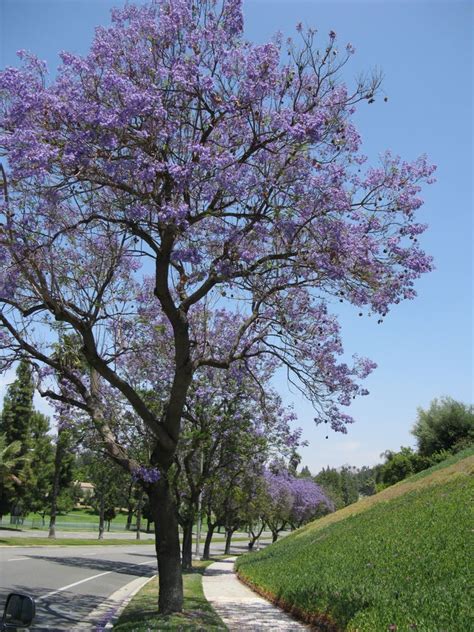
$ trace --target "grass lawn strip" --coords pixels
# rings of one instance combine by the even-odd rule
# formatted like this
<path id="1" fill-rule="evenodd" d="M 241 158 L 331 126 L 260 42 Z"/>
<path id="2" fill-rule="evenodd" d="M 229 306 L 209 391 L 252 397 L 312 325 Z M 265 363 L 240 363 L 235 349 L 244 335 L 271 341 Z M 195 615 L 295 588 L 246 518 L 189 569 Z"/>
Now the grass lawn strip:
<path id="1" fill-rule="evenodd" d="M 158 579 L 154 578 L 137 594 L 127 606 L 113 629 L 122 632 L 149 632 L 153 630 L 164 630 L 224 632 L 228 629 L 205 598 L 202 587 L 202 576 L 206 567 L 216 560 L 195 562 L 193 570 L 183 574 L 184 590 L 184 611 L 179 614 L 165 616 L 157 614 Z"/>
<path id="2" fill-rule="evenodd" d="M 442 468 L 438 466 L 425 476 L 409 480 L 341 511 L 310 524 L 260 553 L 244 556 L 237 561 L 238 572 L 243 579 L 282 606 L 325 630 L 347 630 L 365 632 L 389 630 L 425 632 L 465 632 L 474 628 L 472 607 L 468 596 L 469 558 L 468 543 L 472 525 L 470 510 L 474 488 L 472 479 L 474 460 L 472 456 Z"/>

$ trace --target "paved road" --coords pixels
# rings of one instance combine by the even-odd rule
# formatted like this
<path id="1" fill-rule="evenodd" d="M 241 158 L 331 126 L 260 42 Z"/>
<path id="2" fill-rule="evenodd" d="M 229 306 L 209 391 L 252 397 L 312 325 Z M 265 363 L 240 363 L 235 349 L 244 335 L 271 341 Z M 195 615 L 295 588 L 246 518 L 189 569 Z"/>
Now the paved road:
<path id="1" fill-rule="evenodd" d="M 156 572 L 156 562 L 152 545 L 132 548 L 126 546 L 62 547 L 0 547 L 0 602 L 3 604 L 8 593 L 13 591 L 24 592 L 33 596 L 37 603 L 37 615 L 32 630 L 80 630 L 83 623 L 89 623 L 88 627 L 93 629 L 102 623 L 100 619 L 104 613 L 88 618 L 114 592 L 137 577 L 150 576 Z"/>
<path id="2" fill-rule="evenodd" d="M 31 630 L 35 632 L 63 630 L 99 630 L 115 605 L 107 599 L 116 591 L 136 578 L 150 576 L 156 573 L 156 560 L 153 546 L 96 546 L 13 547 L 0 547 L 0 602 L 2 609 L 7 594 L 13 591 L 24 592 L 32 595 L 37 602 L 37 616 Z M 233 554 L 246 550 L 246 542 L 236 542 L 232 549 Z M 212 549 L 213 554 L 222 553 L 224 544 L 216 542 Z"/>

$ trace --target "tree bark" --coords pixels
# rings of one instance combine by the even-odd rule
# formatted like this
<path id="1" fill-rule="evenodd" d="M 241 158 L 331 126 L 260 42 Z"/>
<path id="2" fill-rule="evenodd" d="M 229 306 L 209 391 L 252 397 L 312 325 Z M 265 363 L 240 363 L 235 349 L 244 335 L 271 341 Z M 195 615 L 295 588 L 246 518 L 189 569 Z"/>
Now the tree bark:
<path id="1" fill-rule="evenodd" d="M 99 532 L 98 539 L 103 539 L 104 535 L 104 524 L 105 500 L 103 496 L 102 496 L 100 500 L 99 509 Z"/>
<path id="2" fill-rule="evenodd" d="M 277 531 L 272 531 L 272 543 L 275 543 L 277 541 L 279 534 L 279 532 Z"/>
<path id="3" fill-rule="evenodd" d="M 193 522 L 193 518 L 187 520 L 187 522 L 183 524 L 182 556 L 181 561 L 183 570 L 190 570 L 192 567 L 192 544 Z"/>
<path id="4" fill-rule="evenodd" d="M 205 560 L 209 560 L 210 558 L 210 548 L 215 528 L 215 525 L 208 522 L 208 530 L 206 536 L 203 553 L 202 559 Z"/>
<path id="5" fill-rule="evenodd" d="M 224 554 L 226 555 L 230 554 L 230 550 L 232 537 L 235 529 L 231 529 L 227 528 L 225 530 L 226 535 L 225 548 Z"/>
<path id="6" fill-rule="evenodd" d="M 138 541 L 141 537 L 141 521 L 142 515 L 143 495 L 143 491 L 140 491 L 137 507 L 136 531 L 136 538 Z"/>
<path id="7" fill-rule="evenodd" d="M 155 526 L 155 545 L 158 563 L 159 593 L 158 606 L 160 614 L 169 614 L 182 611 L 183 603 L 183 588 L 181 568 L 179 534 L 176 504 L 167 480 L 163 475 L 159 481 L 149 488 L 148 492 L 150 501 L 150 506 Z"/>
<path id="8" fill-rule="evenodd" d="M 256 531 L 250 529 L 249 534 L 250 535 L 249 539 L 248 548 L 249 550 L 253 550 L 255 543 L 260 537 L 263 532 L 265 525 L 266 524 L 262 522 L 258 530 Z"/>
<path id="9" fill-rule="evenodd" d="M 133 509 L 130 508 L 128 511 L 126 525 L 126 530 L 130 531 L 133 515 Z"/>

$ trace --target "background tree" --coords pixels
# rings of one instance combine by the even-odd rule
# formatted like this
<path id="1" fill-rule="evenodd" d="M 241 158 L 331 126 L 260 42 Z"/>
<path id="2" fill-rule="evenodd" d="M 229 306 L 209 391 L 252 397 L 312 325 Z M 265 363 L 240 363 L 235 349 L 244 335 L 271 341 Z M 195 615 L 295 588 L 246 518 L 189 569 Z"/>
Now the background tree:
<path id="1" fill-rule="evenodd" d="M 127 474 L 117 465 L 111 464 L 99 447 L 95 447 L 94 451 L 90 450 L 82 455 L 82 469 L 86 479 L 94 485 L 94 492 L 90 503 L 99 516 L 99 527 L 98 538 L 103 539 L 106 526 L 106 521 L 110 522 L 116 516 L 116 509 L 122 506 L 127 480 Z"/>
<path id="2" fill-rule="evenodd" d="M 48 538 L 56 538 L 56 522 L 57 514 L 61 511 L 67 511 L 73 508 L 75 499 L 75 495 L 73 486 L 75 461 L 72 450 L 75 445 L 77 446 L 77 437 L 75 437 L 72 429 L 65 425 L 65 420 L 60 418 L 58 422 L 57 434 L 54 451 L 54 463 L 53 474 L 50 488 L 49 505 L 49 513 L 50 517 Z"/>
<path id="3" fill-rule="evenodd" d="M 295 477 L 282 463 L 273 463 L 264 473 L 267 490 L 267 499 L 262 518 L 272 533 L 273 543 L 277 540 L 281 531 L 290 528 L 296 528 L 316 517 L 324 504 L 325 510 L 333 510 L 333 505 L 321 487 L 311 480 L 306 478 Z"/>
<path id="4" fill-rule="evenodd" d="M 52 437 L 49 433 L 50 429 L 49 419 L 43 414 L 33 410 L 30 418 L 29 431 L 29 448 L 28 455 L 29 469 L 28 478 L 25 482 L 22 491 L 22 502 L 24 515 L 30 512 L 40 513 L 44 526 L 45 515 L 49 512 L 54 470 L 54 447 L 52 441 Z"/>
<path id="5" fill-rule="evenodd" d="M 0 433 L 0 503 L 3 502 L 4 504 L 0 504 L 0 521 L 2 520 L 3 512 L 7 507 L 8 499 L 15 495 L 15 486 L 21 486 L 22 482 L 14 472 L 19 470 L 25 457 L 20 455 L 21 449 L 21 441 L 15 441 L 11 443 L 7 443 L 6 434 Z"/>
<path id="6" fill-rule="evenodd" d="M 427 410 L 419 408 L 417 420 L 412 430 L 412 434 L 416 437 L 419 453 L 424 456 L 430 456 L 437 452 L 444 450 L 455 452 L 474 443 L 474 407 L 457 401 L 449 397 L 438 399 L 433 400 Z"/>
<path id="7" fill-rule="evenodd" d="M 426 227 L 415 221 L 420 183 L 430 180 L 433 169 L 423 157 L 411 164 L 386 153 L 379 166 L 361 169 L 365 159 L 359 152 L 360 139 L 351 120 L 355 103 L 373 103 L 381 80 L 376 76 L 347 89 L 338 78 L 353 49 L 336 45 L 333 31 L 317 50 L 316 31 L 299 29 L 300 45 L 277 40 L 262 46 L 244 42 L 241 0 L 158 0 L 148 5 L 115 10 L 111 28 L 98 29 L 87 58 L 64 53 L 55 81 L 47 82 L 43 63 L 23 52 L 24 69 L 6 69 L 0 76 L 0 150 L 5 157 L 0 248 L 1 347 L 10 351 L 6 364 L 23 352 L 41 366 L 60 372 L 72 384 L 70 393 L 50 392 L 89 413 L 110 456 L 130 473 L 139 470 L 155 516 L 161 613 L 182 610 L 182 592 L 177 511 L 168 476 L 174 462 L 189 387 L 201 366 L 222 369 L 264 353 L 275 360 L 316 407 L 316 419 L 342 431 L 351 418 L 339 408 L 367 392 L 359 383 L 375 365 L 357 357 L 351 365 L 339 361 L 342 350 L 339 327 L 327 304 L 337 298 L 384 317 L 394 303 L 414 297 L 413 281 L 432 266 L 416 241 Z M 121 360 L 132 352 L 143 315 L 136 309 L 142 297 L 162 315 L 156 325 L 166 328 L 171 369 L 160 387 L 164 403 L 159 416 L 142 396 L 152 384 L 136 389 Z M 143 471 L 112 431 L 101 394 L 107 388 L 121 395 L 155 437 L 150 460 Z M 55 321 L 78 334 L 90 372 L 85 376 L 59 365 L 51 350 Z M 214 346 L 204 325 L 210 321 L 227 321 L 229 336 L 223 349 Z M 158 356 L 157 347 L 143 349 Z"/>
<path id="8" fill-rule="evenodd" d="M 377 466 L 371 467 L 367 466 L 363 466 L 357 470 L 356 476 L 357 486 L 358 492 L 360 496 L 368 496 L 372 495 L 376 493 L 376 486 Z"/>
<path id="9" fill-rule="evenodd" d="M 184 413 L 184 425 L 176 456 L 176 465 L 172 479 L 183 533 L 182 560 L 183 568 L 189 568 L 191 564 L 192 531 L 197 517 L 198 501 L 206 484 L 213 479 L 218 486 L 229 471 L 243 479 L 243 472 L 259 459 L 261 463 L 272 453 L 292 453 L 298 442 L 299 432 L 289 429 L 294 416 L 292 412 L 283 408 L 280 399 L 270 386 L 268 380 L 271 373 L 263 362 L 252 362 L 252 376 L 244 366 L 235 365 L 226 372 L 207 371 L 202 373 L 190 390 Z M 227 517 L 221 525 L 230 530 L 230 511 L 231 499 L 227 498 Z"/>
<path id="10" fill-rule="evenodd" d="M 33 414 L 33 402 L 34 386 L 30 364 L 25 360 L 21 360 L 16 370 L 16 380 L 8 387 L 4 398 L 2 414 L 0 420 L 0 431 L 5 437 L 6 445 L 19 442 L 20 448 L 17 454 L 18 458 L 11 473 L 17 479 L 25 482 L 32 479 L 29 452 L 32 445 L 31 438 L 31 421 Z M 1 509 L 0 513 L 22 514 L 23 510 L 22 501 L 27 491 L 24 486 L 11 486 L 3 486 L 2 497 L 0 501 Z"/>
<path id="11" fill-rule="evenodd" d="M 334 506 L 328 498 L 321 487 L 309 478 L 303 478 L 291 476 L 291 489 L 293 500 L 289 523 L 293 529 L 298 528 L 316 518 L 326 514 L 334 510 Z"/>

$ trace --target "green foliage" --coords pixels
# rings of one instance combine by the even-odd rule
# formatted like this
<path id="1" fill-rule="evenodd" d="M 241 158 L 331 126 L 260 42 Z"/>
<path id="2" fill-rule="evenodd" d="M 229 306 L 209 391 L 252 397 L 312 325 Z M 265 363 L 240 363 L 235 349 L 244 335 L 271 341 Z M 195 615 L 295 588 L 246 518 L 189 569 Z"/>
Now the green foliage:
<path id="1" fill-rule="evenodd" d="M 336 509 L 339 509 L 357 501 L 359 496 L 358 489 L 358 484 L 356 470 L 347 466 L 344 466 L 338 470 L 334 468 L 325 468 L 314 477 L 315 482 L 321 486 L 332 501 Z"/>
<path id="2" fill-rule="evenodd" d="M 54 469 L 54 448 L 51 437 L 48 433 L 49 429 L 49 419 L 39 412 L 33 411 L 30 418 L 30 449 L 29 453 L 30 475 L 24 484 L 24 491 L 22 500 L 25 513 L 29 511 L 44 513 L 48 510 L 48 500 L 51 492 L 52 480 Z"/>
<path id="3" fill-rule="evenodd" d="M 333 521 L 318 528 L 318 521 L 259 553 L 239 558 L 238 568 L 243 577 L 286 603 L 302 611 L 316 623 L 328 616 L 340 628 L 359 632 L 391 629 L 422 632 L 442 631 L 463 632 L 472 629 L 472 611 L 468 593 L 469 561 L 468 543 L 471 526 L 470 503 L 474 486 L 472 479 L 457 463 L 451 473 L 433 472 L 413 485 L 407 480 L 399 488 L 400 494 L 384 502 L 364 500 L 369 508 L 354 515 L 347 513 L 342 520 L 336 521 L 337 514 L 332 514 Z"/>
<path id="4" fill-rule="evenodd" d="M 117 465 L 109 458 L 99 452 L 95 453 L 90 451 L 82 455 L 81 473 L 83 476 L 83 480 L 90 482 L 94 485 L 94 493 L 90 501 L 93 508 L 98 514 L 102 506 L 104 513 L 104 520 L 112 520 L 116 515 L 116 509 L 124 505 L 126 501 L 126 494 L 130 477 L 122 468 Z M 114 516 L 108 519 L 105 514 Z"/>
<path id="5" fill-rule="evenodd" d="M 358 491 L 361 496 L 369 496 L 373 495 L 376 491 L 376 478 L 378 466 L 372 467 L 363 466 L 362 468 L 358 469 L 355 475 L 357 486 Z"/>
<path id="6" fill-rule="evenodd" d="M 308 467 L 306 466 L 304 466 L 301 471 L 299 475 L 302 478 L 312 478 L 312 475 Z"/>
<path id="7" fill-rule="evenodd" d="M 6 433 L 7 442 L 20 441 L 22 448 L 21 453 L 25 455 L 30 444 L 30 423 L 33 412 L 33 402 L 34 386 L 32 378 L 30 365 L 25 361 L 21 361 L 18 366 L 16 373 L 16 379 L 8 388 L 4 400 L 2 414 L 0 420 L 0 432 Z"/>
<path id="8" fill-rule="evenodd" d="M 474 443 L 474 407 L 456 401 L 449 397 L 434 399 L 427 411 L 418 408 L 418 417 L 412 431 L 417 440 L 418 450 L 421 455 L 430 456 L 437 452 L 444 450 L 455 452 Z"/>
<path id="9" fill-rule="evenodd" d="M 14 471 L 23 458 L 20 456 L 21 446 L 21 442 L 17 441 L 7 443 L 6 433 L 0 433 L 0 488 L 7 484 L 14 483 Z"/>
<path id="10" fill-rule="evenodd" d="M 25 481 L 32 481 L 33 477 L 29 456 L 30 449 L 32 445 L 31 428 L 31 421 L 33 413 L 33 399 L 34 387 L 30 365 L 25 361 L 21 361 L 17 368 L 15 381 L 8 387 L 3 404 L 3 409 L 0 419 L 0 432 L 5 435 L 7 444 L 19 442 L 20 448 L 17 454 L 18 458 L 10 473 L 14 478 L 10 478 L 0 489 L 0 515 L 12 510 L 17 514 L 25 513 L 25 501 L 28 497 Z"/>
<path id="11" fill-rule="evenodd" d="M 386 487 L 394 484 L 404 479 L 413 474 L 428 468 L 433 464 L 431 459 L 421 456 L 408 447 L 401 447 L 399 452 L 387 451 L 384 453 L 385 459 L 385 463 L 378 468 L 377 475 L 377 483 L 382 484 L 378 487 Z"/>

